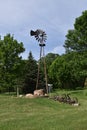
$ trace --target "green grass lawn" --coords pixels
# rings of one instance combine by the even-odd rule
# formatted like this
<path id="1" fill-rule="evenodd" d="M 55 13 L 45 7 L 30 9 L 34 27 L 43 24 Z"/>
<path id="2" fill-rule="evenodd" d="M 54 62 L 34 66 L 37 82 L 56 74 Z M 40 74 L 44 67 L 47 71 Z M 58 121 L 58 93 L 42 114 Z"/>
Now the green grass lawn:
<path id="1" fill-rule="evenodd" d="M 76 96 L 78 99 L 81 105 L 77 107 L 69 105 L 69 104 L 60 103 L 51 99 L 45 98 L 39 98 L 33 99 L 23 98 L 18 98 L 14 96 L 2 95 L 0 95 L 0 130 L 86 130 L 87 128 L 87 90 L 80 90 L 76 91 L 58 91 L 57 94 L 66 93 L 70 93 L 72 97 Z"/>

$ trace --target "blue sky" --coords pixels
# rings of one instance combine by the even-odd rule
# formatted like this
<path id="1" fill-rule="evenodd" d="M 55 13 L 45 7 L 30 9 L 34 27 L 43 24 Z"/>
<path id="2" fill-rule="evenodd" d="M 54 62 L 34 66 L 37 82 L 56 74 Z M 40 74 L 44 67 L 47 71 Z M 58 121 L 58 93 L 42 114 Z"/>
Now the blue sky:
<path id="1" fill-rule="evenodd" d="M 87 9 L 87 0 L 0 0 L 0 34 L 2 37 L 8 33 L 14 34 L 14 38 L 18 40 L 19 42 L 23 42 L 24 46 L 26 50 L 22 55 L 25 60 L 27 58 L 30 51 L 31 51 L 35 59 L 38 59 L 39 57 L 39 47 L 38 43 L 35 39 L 35 38 L 30 36 L 30 32 L 31 28 L 33 30 L 41 29 L 45 31 L 47 35 L 47 38 L 45 50 L 45 54 L 49 53 L 50 52 L 55 53 L 62 54 L 66 51 L 65 50 L 63 47 L 65 39 L 65 35 L 66 35 L 68 30 L 71 29 L 73 29 L 73 26 L 75 22 L 75 18 L 79 17 L 85 9 L 86 11 Z"/>

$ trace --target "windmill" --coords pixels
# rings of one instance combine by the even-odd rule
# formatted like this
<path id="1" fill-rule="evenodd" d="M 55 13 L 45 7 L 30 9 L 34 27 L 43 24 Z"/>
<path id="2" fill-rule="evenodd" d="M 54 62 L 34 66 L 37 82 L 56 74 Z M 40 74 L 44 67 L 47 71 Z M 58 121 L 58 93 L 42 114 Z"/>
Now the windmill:
<path id="1" fill-rule="evenodd" d="M 45 80 L 46 91 L 48 94 L 48 88 L 47 77 L 46 66 L 45 55 L 44 48 L 46 44 L 45 43 L 47 39 L 47 35 L 46 34 L 43 30 L 39 29 L 38 29 L 35 31 L 31 30 L 30 33 L 30 35 L 36 37 L 34 38 L 38 41 L 40 48 L 40 59 L 38 65 L 38 71 L 37 76 L 36 89 L 38 89 L 39 82 L 40 78 L 40 74 L 41 60 L 42 56 L 43 58 L 44 72 L 44 74 L 45 78 L 44 76 Z"/>

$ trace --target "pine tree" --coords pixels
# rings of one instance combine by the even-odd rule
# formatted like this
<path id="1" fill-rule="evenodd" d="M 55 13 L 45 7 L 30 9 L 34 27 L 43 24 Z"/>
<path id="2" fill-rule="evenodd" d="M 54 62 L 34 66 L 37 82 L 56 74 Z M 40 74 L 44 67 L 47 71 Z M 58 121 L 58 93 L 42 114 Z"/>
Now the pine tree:
<path id="1" fill-rule="evenodd" d="M 36 89 L 36 85 L 37 71 L 37 64 L 36 59 L 35 61 L 32 55 L 32 52 L 29 52 L 28 60 L 26 61 L 25 70 L 25 76 L 24 81 L 23 92 L 26 93 L 34 93 L 32 92 Z"/>

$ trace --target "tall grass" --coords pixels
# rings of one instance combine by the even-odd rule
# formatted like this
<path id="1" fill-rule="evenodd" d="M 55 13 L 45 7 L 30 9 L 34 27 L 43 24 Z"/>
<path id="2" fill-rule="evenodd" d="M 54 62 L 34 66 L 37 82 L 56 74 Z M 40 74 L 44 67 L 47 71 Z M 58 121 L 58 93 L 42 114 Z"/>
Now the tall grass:
<path id="1" fill-rule="evenodd" d="M 87 90 L 79 90 L 75 91 L 60 91 L 56 92 L 56 94 L 69 93 L 70 93 L 72 97 L 76 96 L 78 99 L 81 105 L 77 107 L 72 106 L 68 104 L 60 103 L 57 101 L 52 100 L 47 98 L 38 98 L 34 99 L 22 98 L 18 98 L 14 96 L 2 95 L 0 95 L 0 130 L 86 130 L 87 128 Z"/>

